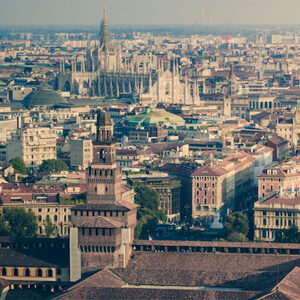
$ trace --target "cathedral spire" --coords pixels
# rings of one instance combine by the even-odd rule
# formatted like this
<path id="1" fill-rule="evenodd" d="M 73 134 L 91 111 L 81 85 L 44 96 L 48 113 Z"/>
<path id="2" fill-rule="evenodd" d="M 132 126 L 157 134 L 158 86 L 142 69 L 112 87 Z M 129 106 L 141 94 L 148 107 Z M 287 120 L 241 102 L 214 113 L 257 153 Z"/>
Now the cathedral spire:
<path id="1" fill-rule="evenodd" d="M 106 14 L 106 8 L 104 5 L 103 14 L 103 19 L 100 28 L 100 47 L 104 49 L 105 50 L 107 50 L 109 46 L 109 28 L 107 19 Z"/>

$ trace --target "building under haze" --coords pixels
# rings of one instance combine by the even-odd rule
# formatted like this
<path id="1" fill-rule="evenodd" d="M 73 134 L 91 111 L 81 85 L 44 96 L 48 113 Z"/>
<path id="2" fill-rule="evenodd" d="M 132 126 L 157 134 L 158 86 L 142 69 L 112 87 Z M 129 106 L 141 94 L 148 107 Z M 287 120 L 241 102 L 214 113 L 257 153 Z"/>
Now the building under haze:
<path id="1" fill-rule="evenodd" d="M 105 10 L 104 8 L 103 20 L 101 24 L 99 39 L 95 46 L 88 47 L 84 55 L 80 55 L 72 57 L 71 70 L 65 70 L 65 61 L 61 62 L 60 71 L 55 81 L 54 85 L 55 89 L 68 92 L 82 96 L 90 96 L 114 98 L 126 97 L 127 98 L 137 98 L 143 101 L 156 103 L 161 102 L 172 103 L 193 104 L 200 105 L 199 87 L 196 79 L 192 81 L 179 72 L 179 63 L 175 58 L 169 59 L 163 56 L 155 55 L 148 53 L 140 55 L 123 56 L 121 48 L 110 40 L 109 28 Z"/>

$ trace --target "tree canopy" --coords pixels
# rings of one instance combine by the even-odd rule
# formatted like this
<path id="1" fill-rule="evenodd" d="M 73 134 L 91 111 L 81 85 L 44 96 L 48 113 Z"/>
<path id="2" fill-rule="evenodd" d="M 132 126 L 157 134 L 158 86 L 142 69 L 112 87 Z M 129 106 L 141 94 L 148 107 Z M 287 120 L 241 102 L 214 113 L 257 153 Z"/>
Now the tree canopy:
<path id="1" fill-rule="evenodd" d="M 139 205 L 137 215 L 137 224 L 135 228 L 135 238 L 146 239 L 154 232 L 159 221 L 165 222 L 167 219 L 165 215 L 159 208 L 159 202 L 158 195 L 155 190 L 149 188 L 145 186 L 140 186 L 135 188 L 135 203 Z"/>
<path id="2" fill-rule="evenodd" d="M 39 170 L 40 172 L 44 172 L 48 173 L 55 172 L 64 171 L 68 170 L 68 168 L 67 164 L 60 160 L 54 159 L 50 159 L 48 160 L 44 160 L 42 164 L 40 165 Z"/>
<path id="3" fill-rule="evenodd" d="M 46 219 L 44 220 L 45 232 L 46 237 L 48 238 L 50 237 L 55 233 L 56 227 L 52 222 L 50 219 L 51 218 L 47 215 Z"/>
<path id="4" fill-rule="evenodd" d="M 38 228 L 37 219 L 35 215 L 32 211 L 27 211 L 23 208 L 3 208 L 3 213 L 0 218 L 0 230 L 4 235 L 8 235 L 12 237 L 32 237 L 36 236 Z"/>
<path id="5" fill-rule="evenodd" d="M 247 237 L 249 230 L 249 223 L 247 215 L 244 214 L 240 212 L 235 212 L 235 213 L 228 215 L 226 215 L 224 227 L 226 232 L 227 240 L 232 241 L 247 241 Z"/>
<path id="6" fill-rule="evenodd" d="M 15 157 L 17 158 L 13 158 L 10 162 L 15 171 L 22 174 L 26 174 L 27 173 L 27 169 L 26 165 L 24 161 L 21 157 Z"/>
<path id="7" fill-rule="evenodd" d="M 147 208 L 151 210 L 158 210 L 158 203 L 159 205 L 158 195 L 156 191 L 145 186 L 140 186 L 142 187 L 136 187 L 135 190 L 135 203 L 139 205 L 140 205 L 141 208 Z"/>
<path id="8" fill-rule="evenodd" d="M 275 242 L 282 243 L 300 243 L 300 233 L 297 226 L 293 224 L 290 228 L 276 231 L 275 236 Z"/>

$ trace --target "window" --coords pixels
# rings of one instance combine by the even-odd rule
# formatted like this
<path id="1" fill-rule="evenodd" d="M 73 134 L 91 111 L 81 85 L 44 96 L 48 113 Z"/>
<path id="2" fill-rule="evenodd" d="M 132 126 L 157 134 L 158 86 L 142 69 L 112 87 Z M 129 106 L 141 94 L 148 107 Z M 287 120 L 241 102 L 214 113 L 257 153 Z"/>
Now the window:
<path id="1" fill-rule="evenodd" d="M 6 276 L 7 275 L 7 271 L 6 268 L 3 268 L 2 271 L 2 276 Z"/>
<path id="2" fill-rule="evenodd" d="M 53 273 L 52 269 L 48 269 L 47 276 L 48 277 L 53 277 Z"/>
<path id="3" fill-rule="evenodd" d="M 15 276 L 18 276 L 18 269 L 16 267 L 13 272 L 14 277 Z"/>
<path id="4" fill-rule="evenodd" d="M 25 275 L 26 277 L 30 277 L 30 269 L 26 268 L 25 271 Z"/>
<path id="5" fill-rule="evenodd" d="M 266 225 L 266 219 L 263 219 L 263 225 Z"/>
<path id="6" fill-rule="evenodd" d="M 266 211 L 263 211 L 263 215 L 265 216 L 266 215 Z"/>
<path id="7" fill-rule="evenodd" d="M 38 221 L 42 221 L 42 216 L 40 214 L 38 217 Z"/>
<path id="8" fill-rule="evenodd" d="M 57 215 L 54 215 L 54 222 L 57 222 L 58 219 Z"/>

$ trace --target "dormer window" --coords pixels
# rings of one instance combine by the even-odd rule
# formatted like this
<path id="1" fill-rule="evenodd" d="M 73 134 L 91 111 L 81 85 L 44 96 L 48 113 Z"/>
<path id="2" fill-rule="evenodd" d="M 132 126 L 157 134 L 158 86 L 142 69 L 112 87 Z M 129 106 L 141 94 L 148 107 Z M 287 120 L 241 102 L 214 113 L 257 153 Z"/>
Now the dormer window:
<path id="1" fill-rule="evenodd" d="M 268 175 L 271 175 L 272 173 L 271 169 L 270 171 L 269 169 L 267 172 Z"/>

